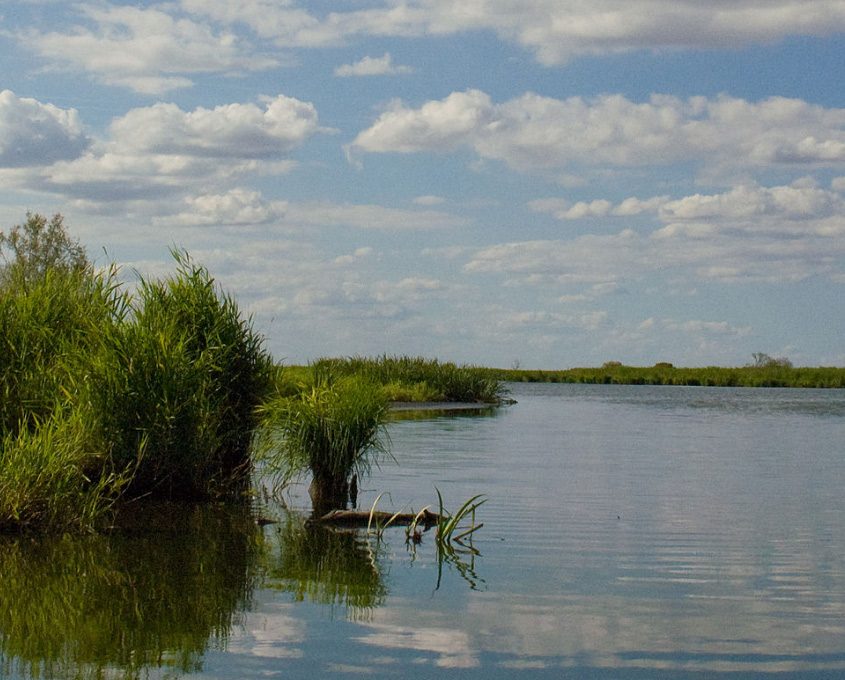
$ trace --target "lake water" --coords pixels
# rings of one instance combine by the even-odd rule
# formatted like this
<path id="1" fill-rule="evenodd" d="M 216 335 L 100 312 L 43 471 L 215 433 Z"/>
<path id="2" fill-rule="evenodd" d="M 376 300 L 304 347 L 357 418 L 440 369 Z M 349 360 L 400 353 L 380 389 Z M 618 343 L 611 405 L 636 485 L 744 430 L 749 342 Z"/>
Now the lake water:
<path id="1" fill-rule="evenodd" d="M 190 509 L 173 505 L 151 516 L 139 516 L 138 529 L 113 535 L 0 540 L 0 677 L 385 678 L 679 678 L 845 678 L 845 391 L 612 386 L 512 385 L 515 405 L 480 414 L 453 414 L 395 421 L 389 427 L 394 462 L 385 460 L 363 484 L 358 504 L 368 509 L 379 492 L 381 509 L 436 507 L 438 488 L 451 510 L 478 492 L 488 497 L 476 516 L 484 524 L 465 549 L 439 555 L 431 531 L 408 545 L 403 528 L 388 528 L 380 540 L 363 532 L 333 532 L 303 522 L 309 504 L 302 485 L 284 491 L 281 504 L 268 499 L 259 511 L 280 521 L 259 528 L 249 510 L 224 506 Z"/>

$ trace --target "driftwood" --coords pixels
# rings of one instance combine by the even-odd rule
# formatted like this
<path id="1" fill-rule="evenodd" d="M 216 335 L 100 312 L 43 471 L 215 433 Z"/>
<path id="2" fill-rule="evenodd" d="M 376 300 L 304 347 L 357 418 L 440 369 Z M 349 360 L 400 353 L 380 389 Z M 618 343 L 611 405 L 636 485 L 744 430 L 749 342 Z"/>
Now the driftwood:
<path id="1" fill-rule="evenodd" d="M 416 524 L 427 528 L 437 524 L 440 520 L 440 515 L 425 509 L 420 513 L 400 513 L 396 514 L 383 511 L 334 510 L 312 521 L 335 526 L 348 527 L 359 527 L 371 524 L 375 526 L 390 523 L 391 525 L 406 526 L 413 524 L 416 520 Z"/>

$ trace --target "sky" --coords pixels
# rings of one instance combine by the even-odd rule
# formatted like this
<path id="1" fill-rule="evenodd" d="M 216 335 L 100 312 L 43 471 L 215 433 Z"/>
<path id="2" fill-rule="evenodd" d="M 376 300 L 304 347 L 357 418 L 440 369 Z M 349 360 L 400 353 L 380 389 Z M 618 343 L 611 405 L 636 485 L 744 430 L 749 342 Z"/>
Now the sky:
<path id="1" fill-rule="evenodd" d="M 172 248 L 185 249 L 236 299 L 277 360 L 296 365 L 325 356 L 404 354 L 487 366 L 557 369 L 616 361 L 643 366 L 666 360 L 680 366 L 745 365 L 757 351 L 801 365 L 845 365 L 845 0 L 284 0 L 175 0 L 156 2 L 5 0 L 0 4 L 0 230 L 22 223 L 28 211 L 62 215 L 97 264 L 118 263 L 126 280 L 173 272 Z"/>

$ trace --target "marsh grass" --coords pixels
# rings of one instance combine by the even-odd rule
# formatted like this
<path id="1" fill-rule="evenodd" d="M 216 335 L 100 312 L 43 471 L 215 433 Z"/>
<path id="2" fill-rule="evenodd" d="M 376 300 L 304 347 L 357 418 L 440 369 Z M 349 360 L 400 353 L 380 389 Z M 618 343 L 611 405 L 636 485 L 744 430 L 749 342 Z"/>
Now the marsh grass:
<path id="1" fill-rule="evenodd" d="M 111 510 L 128 480 L 128 472 L 114 469 L 110 459 L 101 453 L 101 443 L 90 429 L 89 420 L 76 411 L 56 410 L 46 421 L 34 421 L 26 428 L 5 435 L 0 452 L 0 531 L 12 529 L 18 530 L 46 526 L 58 531 L 88 530 Z"/>
<path id="2" fill-rule="evenodd" d="M 311 365 L 316 377 L 325 372 L 332 375 L 356 375 L 382 387 L 388 401 L 439 401 L 499 403 L 505 394 L 504 388 L 499 380 L 491 376 L 482 369 L 471 366 L 459 366 L 453 363 L 417 357 L 383 355 L 375 358 L 357 357 L 341 358 L 323 358 Z"/>
<path id="3" fill-rule="evenodd" d="M 29 281 L 17 269 L 6 273 L 5 285 L 0 286 L 0 432 L 4 435 L 46 420 L 59 405 L 68 401 L 69 386 L 77 375 L 84 380 L 86 361 L 99 351 L 103 335 L 119 322 L 125 312 L 125 298 L 117 288 L 114 269 L 96 274 L 89 269 L 47 270 L 41 277 Z"/>
<path id="4" fill-rule="evenodd" d="M 629 366 L 614 362 L 609 362 L 600 367 L 557 370 L 480 369 L 490 377 L 504 381 L 527 382 L 549 382 L 601 384 L 668 385 L 738 387 L 845 388 L 845 367 L 798 367 L 777 364 L 757 366 L 683 368 L 664 362 L 648 367 Z"/>
<path id="5" fill-rule="evenodd" d="M 386 431 L 384 427 L 388 406 L 381 392 L 369 381 L 357 376 L 337 377 L 323 372 L 313 385 L 292 396 L 281 396 L 261 406 L 264 422 L 261 449 L 266 471 L 284 484 L 308 470 L 312 476 L 311 496 L 316 510 L 330 509 L 332 505 L 345 507 L 349 494 L 349 484 L 353 475 L 364 477 L 380 457 L 388 454 Z"/>
<path id="6" fill-rule="evenodd" d="M 4 269 L 0 291 L 0 471 L 0 530 L 92 528 L 98 518 L 104 520 L 118 495 L 176 498 L 206 498 L 235 493 L 245 487 L 251 471 L 250 445 L 257 420 L 256 405 L 266 396 L 275 369 L 260 337 L 242 317 L 234 301 L 220 291 L 207 270 L 194 264 L 184 253 L 174 252 L 178 271 L 165 280 L 143 281 L 134 297 L 121 289 L 114 267 L 98 273 L 89 265 L 28 270 L 11 264 Z"/>
<path id="7" fill-rule="evenodd" d="M 196 265 L 183 253 L 174 253 L 178 267 L 175 275 L 160 281 L 143 280 L 129 321 L 113 329 L 92 370 L 90 394 L 118 464 L 137 464 L 130 488 L 132 493 L 184 498 L 207 497 L 228 493 L 245 483 L 251 470 L 250 448 L 253 431 L 257 423 L 256 406 L 267 392 L 273 372 L 271 358 L 263 349 L 262 340 L 240 314 L 234 301 L 220 292 L 206 269 Z"/>

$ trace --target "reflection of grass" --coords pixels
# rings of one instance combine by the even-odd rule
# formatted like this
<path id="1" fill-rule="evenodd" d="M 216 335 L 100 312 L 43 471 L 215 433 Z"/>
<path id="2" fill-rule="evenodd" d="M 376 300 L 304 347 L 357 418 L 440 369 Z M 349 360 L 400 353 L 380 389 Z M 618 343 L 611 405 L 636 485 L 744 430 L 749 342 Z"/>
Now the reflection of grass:
<path id="1" fill-rule="evenodd" d="M 202 656 L 212 640 L 224 640 L 252 592 L 257 547 L 255 523 L 244 507 L 189 507 L 169 505 L 160 513 L 134 514 L 132 528 L 116 534 L 36 539 L 6 538 L 0 544 L 0 572 L 4 576 L 0 594 L 0 678 L 14 673 L 35 678 L 68 677 L 144 677 L 146 668 L 168 667 L 183 673 L 200 669 Z"/>
<path id="2" fill-rule="evenodd" d="M 277 528 L 278 553 L 269 558 L 267 586 L 292 594 L 296 601 L 308 601 L 325 605 L 344 607 L 351 619 L 366 617 L 371 609 L 382 604 L 387 593 L 381 574 L 379 545 L 371 546 L 367 540 L 354 531 L 333 530 L 290 514 Z"/>

